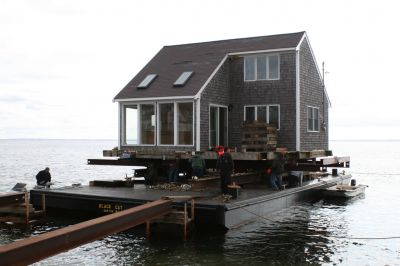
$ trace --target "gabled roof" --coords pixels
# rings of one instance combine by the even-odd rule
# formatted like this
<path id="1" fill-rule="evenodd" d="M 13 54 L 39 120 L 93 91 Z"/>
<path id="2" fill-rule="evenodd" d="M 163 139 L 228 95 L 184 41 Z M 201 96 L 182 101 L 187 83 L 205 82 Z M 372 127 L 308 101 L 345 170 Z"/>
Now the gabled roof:
<path id="1" fill-rule="evenodd" d="M 266 36 L 236 39 L 188 44 L 168 46 L 163 47 L 150 61 L 115 97 L 115 101 L 130 99 L 141 99 L 157 97 L 173 97 L 194 96 L 206 82 L 210 76 L 227 54 L 282 49 L 296 48 L 301 40 L 305 32 L 294 33 Z M 189 81 L 183 87 L 177 87 L 173 85 L 180 75 L 186 71 L 194 71 Z M 138 86 L 148 74 L 158 74 L 157 78 L 145 89 L 138 88 Z"/>

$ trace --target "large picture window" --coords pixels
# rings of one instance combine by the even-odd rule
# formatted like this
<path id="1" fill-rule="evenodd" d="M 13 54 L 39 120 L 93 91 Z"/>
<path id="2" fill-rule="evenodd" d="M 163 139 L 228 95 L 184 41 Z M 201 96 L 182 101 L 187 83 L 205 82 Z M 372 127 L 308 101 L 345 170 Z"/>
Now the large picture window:
<path id="1" fill-rule="evenodd" d="M 141 141 L 140 144 L 154 144 L 155 142 L 155 114 L 154 105 L 152 104 L 142 104 L 144 105 L 140 105 L 140 137 Z"/>
<path id="2" fill-rule="evenodd" d="M 124 106 L 124 134 L 125 138 L 124 140 L 125 144 L 130 145 L 155 145 L 155 108 L 154 104 L 138 104 L 134 105 Z"/>
<path id="3" fill-rule="evenodd" d="M 178 145 L 192 145 L 193 143 L 193 103 L 189 102 L 190 103 L 177 103 L 178 115 Z"/>
<path id="4" fill-rule="evenodd" d="M 125 143 L 129 145 L 133 145 L 138 144 L 138 130 L 137 132 L 138 124 L 138 107 L 137 105 L 133 105 L 131 106 L 127 106 L 124 108 L 124 112 L 125 122 L 124 120 L 125 128 L 125 133 L 124 131 L 125 137 Z"/>
<path id="5" fill-rule="evenodd" d="M 193 102 L 177 102 L 173 103 L 160 103 L 158 111 L 158 127 L 159 145 L 193 145 Z"/>
<path id="6" fill-rule="evenodd" d="M 255 56 L 244 56 L 244 81 L 267 80 L 275 80 L 279 79 L 280 60 L 279 55 L 259 55 Z"/>
<path id="7" fill-rule="evenodd" d="M 174 103 L 162 103 L 164 104 L 159 104 L 159 136 L 160 140 L 159 143 L 163 145 L 174 145 Z"/>
<path id="8" fill-rule="evenodd" d="M 279 130 L 280 126 L 280 106 L 278 105 L 250 105 L 244 107 L 244 120 L 249 122 L 256 121 L 265 122 L 270 124 L 274 124 Z"/>
<path id="9" fill-rule="evenodd" d="M 307 107 L 308 126 L 308 131 L 314 132 L 318 132 L 319 130 L 319 109 L 315 107 L 309 107 L 311 106 Z"/>

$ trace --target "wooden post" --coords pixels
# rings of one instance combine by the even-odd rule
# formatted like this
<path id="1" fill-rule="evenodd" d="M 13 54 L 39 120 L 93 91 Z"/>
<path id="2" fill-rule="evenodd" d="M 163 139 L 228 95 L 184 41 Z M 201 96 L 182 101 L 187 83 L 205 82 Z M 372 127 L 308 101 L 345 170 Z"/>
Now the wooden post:
<path id="1" fill-rule="evenodd" d="M 195 202 L 193 198 L 191 200 L 191 218 L 193 222 L 195 217 L 194 211 L 195 213 L 195 205 L 194 207 Z"/>
<path id="2" fill-rule="evenodd" d="M 150 221 L 148 219 L 146 222 L 146 234 L 148 239 L 150 239 L 151 231 L 150 225 Z"/>
<path id="3" fill-rule="evenodd" d="M 184 241 L 186 241 L 187 233 L 187 202 L 185 202 L 184 205 L 184 234 L 183 238 L 184 236 Z"/>
<path id="4" fill-rule="evenodd" d="M 26 216 L 26 225 L 30 224 L 29 223 L 29 204 L 28 193 L 26 190 L 25 195 L 25 204 L 26 214 L 25 212 Z"/>
<path id="5" fill-rule="evenodd" d="M 45 194 L 40 195 L 42 196 L 42 207 L 43 215 L 45 218 L 46 214 L 46 201 Z"/>

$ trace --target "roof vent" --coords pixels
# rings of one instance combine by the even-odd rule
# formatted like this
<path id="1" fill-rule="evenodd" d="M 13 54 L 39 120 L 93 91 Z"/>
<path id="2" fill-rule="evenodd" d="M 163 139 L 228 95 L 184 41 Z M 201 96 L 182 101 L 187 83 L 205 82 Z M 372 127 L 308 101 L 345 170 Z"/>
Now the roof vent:
<path id="1" fill-rule="evenodd" d="M 190 77 L 192 76 L 193 72 L 194 71 L 186 71 L 184 72 L 183 72 L 175 82 L 173 85 L 176 87 L 183 86 L 184 86 Z"/>
<path id="2" fill-rule="evenodd" d="M 137 87 L 138 88 L 147 88 L 154 80 L 157 76 L 157 74 L 150 74 L 146 76 L 143 80 Z"/>

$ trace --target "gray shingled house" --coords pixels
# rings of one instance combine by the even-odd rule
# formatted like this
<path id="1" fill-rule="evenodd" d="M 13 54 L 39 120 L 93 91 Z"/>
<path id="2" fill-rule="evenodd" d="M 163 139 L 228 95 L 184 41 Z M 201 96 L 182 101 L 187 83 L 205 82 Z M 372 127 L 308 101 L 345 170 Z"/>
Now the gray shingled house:
<path id="1" fill-rule="evenodd" d="M 121 149 L 129 147 L 139 147 L 143 149 L 207 150 L 218 145 L 241 148 L 241 143 L 243 121 L 263 121 L 278 126 L 278 146 L 298 151 L 303 150 L 328 149 L 328 114 L 329 100 L 324 87 L 322 77 L 309 42 L 305 32 L 285 34 L 169 46 L 163 47 L 155 56 L 116 96 L 114 100 L 119 103 L 119 144 Z"/>

